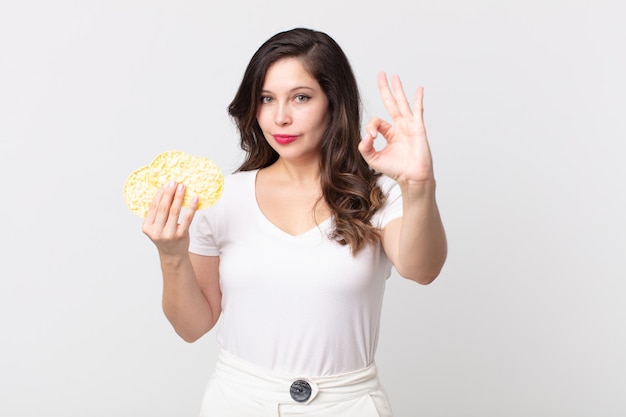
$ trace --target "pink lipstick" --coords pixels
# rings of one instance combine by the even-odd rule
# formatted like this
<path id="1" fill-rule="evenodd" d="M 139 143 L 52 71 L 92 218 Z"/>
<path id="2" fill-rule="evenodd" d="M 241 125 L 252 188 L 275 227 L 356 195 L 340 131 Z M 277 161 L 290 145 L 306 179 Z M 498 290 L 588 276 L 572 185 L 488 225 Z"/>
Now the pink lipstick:
<path id="1" fill-rule="evenodd" d="M 297 139 L 297 136 L 288 135 L 284 135 L 280 134 L 281 135 L 275 135 L 273 136 L 276 142 L 281 145 L 286 145 L 290 143 L 291 143 Z"/>

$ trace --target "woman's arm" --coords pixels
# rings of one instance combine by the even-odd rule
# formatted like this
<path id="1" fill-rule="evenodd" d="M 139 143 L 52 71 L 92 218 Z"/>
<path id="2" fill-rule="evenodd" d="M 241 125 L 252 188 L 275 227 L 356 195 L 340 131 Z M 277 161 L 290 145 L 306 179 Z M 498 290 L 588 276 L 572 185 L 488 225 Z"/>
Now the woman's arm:
<path id="1" fill-rule="evenodd" d="M 167 259 L 161 258 L 161 265 L 163 273 L 163 289 L 162 304 L 165 315 L 179 336 L 188 342 L 194 342 L 214 327 L 221 313 L 221 293 L 219 285 L 219 257 L 211 256 L 204 256 L 191 254 L 181 259 Z"/>
<path id="2" fill-rule="evenodd" d="M 176 331 L 185 341 L 193 342 L 212 329 L 219 317 L 221 310 L 221 293 L 219 285 L 219 257 L 202 256 L 189 253 L 189 228 L 197 207 L 197 199 L 180 219 L 185 188 L 182 184 L 171 183 L 158 191 L 145 218 L 142 230 L 155 244 L 158 251 L 163 277 L 163 291 L 162 302 L 164 313 Z"/>
<path id="3" fill-rule="evenodd" d="M 402 276 L 422 284 L 429 284 L 439 275 L 447 256 L 447 243 L 444 229 L 435 198 L 435 181 L 424 184 L 416 184 L 408 183 L 400 184 L 403 202 L 403 216 L 390 222 L 384 229 L 382 233 L 382 242 L 384 250 L 398 272 Z"/>
<path id="4" fill-rule="evenodd" d="M 434 176 L 432 159 L 423 119 L 423 88 L 418 88 L 414 100 L 414 112 L 405 96 L 399 76 L 392 76 L 393 93 L 388 83 L 386 74 L 380 73 L 378 77 L 378 85 L 385 106 L 393 120 L 393 125 L 375 116 L 368 122 L 366 135 L 360 143 L 359 148 L 364 158 L 372 168 L 394 179 L 400 186 L 403 202 L 403 217 L 389 223 L 382 232 L 382 242 L 384 250 L 399 273 L 403 276 L 423 284 L 428 284 L 438 276 L 447 256 L 447 246 L 445 233 L 437 205 L 435 193 L 436 185 Z M 380 132 L 387 142 L 384 148 L 377 150 L 374 146 L 374 140 Z"/>

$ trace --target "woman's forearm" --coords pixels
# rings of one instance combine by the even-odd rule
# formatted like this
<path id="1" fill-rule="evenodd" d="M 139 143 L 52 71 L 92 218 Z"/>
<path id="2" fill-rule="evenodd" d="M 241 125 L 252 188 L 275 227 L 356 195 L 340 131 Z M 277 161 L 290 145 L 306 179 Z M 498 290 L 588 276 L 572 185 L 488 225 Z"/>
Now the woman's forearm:
<path id="1" fill-rule="evenodd" d="M 176 331 L 186 342 L 193 342 L 213 328 L 219 315 L 219 311 L 212 307 L 202 290 L 196 277 L 189 255 L 173 257 L 162 255 L 160 257 L 163 276 L 163 291 L 162 304 L 165 315 Z"/>
<path id="2" fill-rule="evenodd" d="M 439 274 L 447 256 L 447 242 L 445 232 L 436 201 L 435 194 L 436 185 L 434 180 L 430 181 L 413 183 L 410 182 L 399 183 L 403 199 L 403 215 L 398 236 L 398 257 L 395 264 L 398 273 L 407 278 L 423 284 L 427 284 L 433 281 Z"/>

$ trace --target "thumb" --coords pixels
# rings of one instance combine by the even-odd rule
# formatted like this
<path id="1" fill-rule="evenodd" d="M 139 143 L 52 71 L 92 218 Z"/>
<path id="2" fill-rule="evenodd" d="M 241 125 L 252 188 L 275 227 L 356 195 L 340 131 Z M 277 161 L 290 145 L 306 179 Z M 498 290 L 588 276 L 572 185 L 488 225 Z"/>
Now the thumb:
<path id="1" fill-rule="evenodd" d="M 369 164 L 373 160 L 377 152 L 374 146 L 374 140 L 376 135 L 372 132 L 368 131 L 364 138 L 361 141 L 358 146 L 359 151 L 365 160 Z"/>

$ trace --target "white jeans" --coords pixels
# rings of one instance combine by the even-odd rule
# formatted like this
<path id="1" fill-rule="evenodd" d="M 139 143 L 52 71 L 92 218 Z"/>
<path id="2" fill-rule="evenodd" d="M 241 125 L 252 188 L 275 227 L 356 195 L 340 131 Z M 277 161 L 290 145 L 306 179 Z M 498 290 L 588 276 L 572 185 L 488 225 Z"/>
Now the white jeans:
<path id="1" fill-rule="evenodd" d="M 391 410 L 386 394 L 380 384 L 375 363 L 362 370 L 331 376 L 292 376 L 269 372 L 249 363 L 245 362 L 222 349 L 214 373 L 209 381 L 202 404 L 200 417 L 289 417 L 296 416 L 319 417 L 392 417 Z"/>

